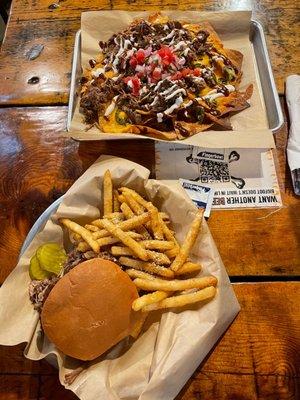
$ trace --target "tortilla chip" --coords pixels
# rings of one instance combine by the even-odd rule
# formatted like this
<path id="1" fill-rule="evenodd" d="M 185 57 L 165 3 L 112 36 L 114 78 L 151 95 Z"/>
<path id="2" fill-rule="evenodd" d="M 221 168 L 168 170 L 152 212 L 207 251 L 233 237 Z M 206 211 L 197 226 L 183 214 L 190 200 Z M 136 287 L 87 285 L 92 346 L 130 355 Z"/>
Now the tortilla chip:
<path id="1" fill-rule="evenodd" d="M 153 14 L 148 17 L 148 21 L 153 24 L 165 24 L 169 21 L 169 17 L 167 16 L 163 16 L 160 12 L 156 12 L 158 13 Z"/>
<path id="2" fill-rule="evenodd" d="M 235 92 L 231 93 L 228 97 L 225 97 L 220 99 L 218 108 L 221 113 L 221 117 L 222 116 L 229 113 L 230 112 L 234 112 L 241 111 L 251 106 L 250 105 L 247 101 L 251 98 L 253 91 L 253 85 L 251 84 L 246 88 L 245 92 Z"/>
<path id="3" fill-rule="evenodd" d="M 215 124 L 206 124 L 192 123 L 181 121 L 177 121 L 179 122 L 175 122 L 175 130 L 177 135 L 177 139 L 181 140 L 186 138 L 187 137 L 192 136 L 196 134 L 206 130 L 213 126 Z"/>
<path id="4" fill-rule="evenodd" d="M 232 130 L 232 126 L 228 117 L 223 118 L 219 118 L 212 115 L 208 113 L 205 113 L 206 118 L 214 123 L 213 125 L 215 126 L 215 125 L 223 130 Z"/>
<path id="5" fill-rule="evenodd" d="M 140 125 L 132 125 L 131 128 L 130 132 L 136 134 L 138 134 L 152 137 L 160 139 L 169 140 L 175 140 L 177 137 L 175 131 L 171 131 L 167 132 L 157 130 L 148 126 Z"/>

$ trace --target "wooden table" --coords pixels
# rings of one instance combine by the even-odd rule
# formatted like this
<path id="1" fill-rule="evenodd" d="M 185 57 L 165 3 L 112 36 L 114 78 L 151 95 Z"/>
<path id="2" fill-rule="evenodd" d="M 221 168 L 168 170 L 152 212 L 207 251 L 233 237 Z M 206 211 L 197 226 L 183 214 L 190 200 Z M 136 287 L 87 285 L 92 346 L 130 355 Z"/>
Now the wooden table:
<path id="1" fill-rule="evenodd" d="M 23 240 L 36 219 L 55 199 L 62 195 L 79 176 L 102 154 L 118 155 L 140 163 L 154 171 L 154 149 L 151 141 L 129 142 L 102 142 L 78 143 L 64 137 L 61 132 L 65 130 L 72 49 L 75 33 L 80 25 L 80 12 L 91 9 L 118 9 L 141 10 L 180 8 L 214 10 L 235 10 L 253 7 L 255 17 L 264 24 L 278 92 L 283 94 L 285 76 L 296 72 L 299 64 L 299 35 L 296 28 L 297 4 L 294 0 L 218 1 L 147 0 L 57 0 L 58 8 L 51 7 L 51 0 L 13 0 L 12 8 L 0 62 L 0 220 L 2 231 L 0 237 L 1 262 L 0 283 L 15 266 Z M 287 122 L 276 136 L 277 169 L 284 206 L 274 214 L 267 210 L 229 211 L 213 211 L 209 221 L 210 228 L 230 277 L 242 309 L 238 317 L 178 395 L 177 400 L 262 399 L 275 400 L 300 399 L 300 315 L 299 311 L 300 239 L 300 200 L 293 194 L 285 154 L 288 127 Z M 0 400 L 48 400 L 75 399 L 74 395 L 59 384 L 56 371 L 44 361 L 32 362 L 22 356 L 23 344 L 12 348 L 0 347 Z M 45 45 L 42 53 L 34 60 L 28 60 L 26 54 L 36 44 Z M 34 76 L 38 77 L 38 84 L 26 83 Z M 285 104 L 282 96 L 283 109 Z"/>

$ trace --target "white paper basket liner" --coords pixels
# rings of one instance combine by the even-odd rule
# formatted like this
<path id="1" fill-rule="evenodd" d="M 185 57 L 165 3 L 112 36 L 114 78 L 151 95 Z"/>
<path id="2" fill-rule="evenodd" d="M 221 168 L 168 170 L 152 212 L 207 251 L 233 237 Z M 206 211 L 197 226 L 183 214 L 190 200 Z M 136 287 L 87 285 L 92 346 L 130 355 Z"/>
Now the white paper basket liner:
<path id="1" fill-rule="evenodd" d="M 191 256 L 192 260 L 200 262 L 203 266 L 203 275 L 214 274 L 219 280 L 217 296 L 210 302 L 194 305 L 181 312 L 178 309 L 163 313 L 159 323 L 159 314 L 153 314 L 150 318 L 158 322 L 147 321 L 148 328 L 135 342 L 125 339 L 104 356 L 91 364 L 68 388 L 75 392 L 80 399 L 89 400 L 101 399 L 134 400 L 173 399 L 232 321 L 240 309 L 222 262 L 205 221 L 201 234 L 195 245 Z M 69 217 L 81 222 L 89 221 L 98 217 L 101 206 L 101 191 L 103 175 L 106 169 L 110 168 L 115 187 L 126 185 L 148 195 L 151 200 L 164 211 L 169 212 L 179 243 L 182 241 L 197 210 L 178 183 L 148 180 L 150 172 L 142 166 L 121 158 L 106 156 L 97 160 L 73 185 L 64 196 L 58 209 L 47 222 L 43 230 L 38 233 L 21 258 L 19 262 L 0 289 L 0 345 L 16 345 L 23 342 L 28 342 L 25 352 L 26 357 L 35 361 L 55 353 L 57 358 L 60 380 L 63 385 L 65 374 L 78 366 L 79 362 L 63 355 L 41 333 L 38 314 L 33 308 L 28 295 L 28 287 L 30 280 L 28 272 L 29 261 L 39 245 L 51 241 L 63 243 L 63 231 L 56 221 L 61 217 Z"/>

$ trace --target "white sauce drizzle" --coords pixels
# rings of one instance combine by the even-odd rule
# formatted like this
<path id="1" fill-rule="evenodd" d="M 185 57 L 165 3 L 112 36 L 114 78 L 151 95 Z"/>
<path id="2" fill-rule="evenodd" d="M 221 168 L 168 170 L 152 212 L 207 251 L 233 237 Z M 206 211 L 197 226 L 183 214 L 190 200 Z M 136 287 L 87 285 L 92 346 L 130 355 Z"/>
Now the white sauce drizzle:
<path id="1" fill-rule="evenodd" d="M 131 44 L 130 40 L 126 39 L 125 38 L 124 45 L 124 50 L 126 50 L 127 49 L 130 44 L 131 46 Z"/>
<path id="2" fill-rule="evenodd" d="M 117 68 L 116 68 L 119 63 L 119 56 L 123 53 L 124 49 L 123 44 L 124 46 L 124 41 L 122 37 L 120 40 L 120 47 L 116 55 L 115 54 L 115 58 L 112 65 L 113 65 L 113 68 L 114 72 L 117 72 Z"/>
<path id="3" fill-rule="evenodd" d="M 149 106 L 151 107 L 155 105 L 159 100 L 159 96 L 155 96 L 154 100 L 152 102 Z"/>
<path id="4" fill-rule="evenodd" d="M 171 114 L 174 110 L 180 107 L 180 106 L 183 102 L 183 99 L 180 95 L 176 100 L 174 104 L 163 112 L 167 115 Z"/>
<path id="5" fill-rule="evenodd" d="M 170 42 L 169 45 L 170 46 L 171 44 L 172 46 L 175 40 L 175 35 Z"/>
<path id="6" fill-rule="evenodd" d="M 193 101 L 191 100 L 183 106 L 186 108 L 193 104 Z"/>
<path id="7" fill-rule="evenodd" d="M 174 47 L 174 51 L 180 50 L 182 47 L 186 47 L 187 46 L 186 42 L 182 41 L 181 41 Z"/>
<path id="8" fill-rule="evenodd" d="M 97 68 L 96 70 L 92 70 L 92 76 L 95 78 L 97 78 L 101 75 L 99 74 L 104 74 L 105 72 L 104 68 Z"/>
<path id="9" fill-rule="evenodd" d="M 230 93 L 235 91 L 235 87 L 233 85 L 227 84 L 229 85 L 225 85 L 225 86 L 229 92 Z"/>
<path id="10" fill-rule="evenodd" d="M 173 91 L 174 90 L 178 88 L 177 84 L 174 84 L 174 85 L 167 89 L 162 92 L 161 95 L 166 95 Z"/>
<path id="11" fill-rule="evenodd" d="M 166 100 L 168 100 L 180 93 L 184 94 L 185 95 L 186 95 L 186 91 L 182 88 L 180 89 L 178 89 L 166 97 Z"/>
<path id="12" fill-rule="evenodd" d="M 219 56 L 220 55 L 216 55 L 212 57 L 212 60 L 215 61 L 224 61 L 223 57 Z"/>
<path id="13" fill-rule="evenodd" d="M 176 31 L 171 31 L 167 36 L 161 39 L 161 41 L 164 41 L 170 39 L 174 36 L 175 32 Z"/>
<path id="14" fill-rule="evenodd" d="M 207 95 L 202 98 L 207 99 L 213 100 L 217 98 L 224 97 L 224 94 L 222 93 L 212 93 L 211 95 Z"/>
<path id="15" fill-rule="evenodd" d="M 143 94 L 147 92 L 147 87 L 145 86 L 143 86 L 140 91 L 140 94 Z"/>
<path id="16" fill-rule="evenodd" d="M 119 95 L 115 96 L 110 104 L 107 108 L 105 112 L 104 116 L 108 117 L 114 110 L 116 105 L 116 101 L 118 97 L 118 96 Z"/>
<path id="17" fill-rule="evenodd" d="M 199 77 L 194 77 L 193 80 L 197 83 L 201 83 L 205 82 L 203 78 Z"/>
<path id="18" fill-rule="evenodd" d="M 153 91 L 157 91 L 165 80 L 160 80 L 162 81 L 158 82 L 158 84 L 154 87 Z"/>
<path id="19" fill-rule="evenodd" d="M 157 115 L 157 119 L 158 123 L 161 123 L 163 120 L 163 113 L 158 113 Z"/>

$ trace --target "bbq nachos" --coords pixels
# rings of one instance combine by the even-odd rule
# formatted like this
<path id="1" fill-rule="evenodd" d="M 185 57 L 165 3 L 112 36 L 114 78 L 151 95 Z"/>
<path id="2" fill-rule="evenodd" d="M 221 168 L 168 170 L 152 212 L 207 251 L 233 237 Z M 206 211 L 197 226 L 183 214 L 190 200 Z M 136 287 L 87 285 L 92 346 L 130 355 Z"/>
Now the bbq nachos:
<path id="1" fill-rule="evenodd" d="M 223 44 L 211 25 L 207 22 L 195 24 L 169 20 L 166 16 L 155 14 L 146 19 L 136 20 L 125 30 L 111 36 L 107 42 L 99 42 L 100 52 L 98 58 L 90 60 L 90 68 L 85 71 L 82 78 L 80 108 L 87 124 L 98 126 L 103 133 L 126 133 L 139 134 L 167 140 L 181 140 L 212 127 L 228 130 L 232 129 L 228 119 L 228 113 L 242 110 L 250 106 L 247 101 L 252 96 L 253 86 L 249 85 L 244 92 L 238 90 L 242 74 L 241 70 L 243 55 L 238 51 L 224 48 Z"/>

